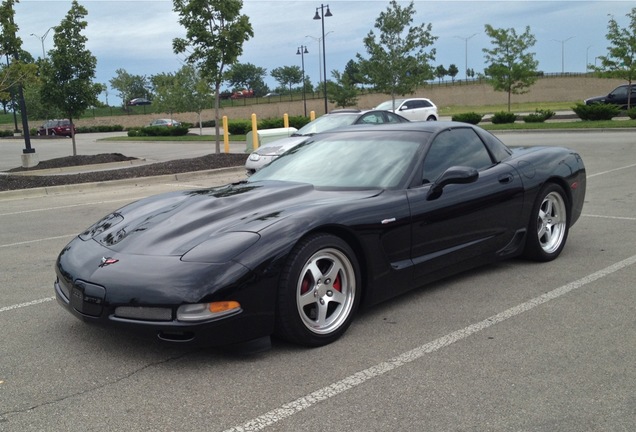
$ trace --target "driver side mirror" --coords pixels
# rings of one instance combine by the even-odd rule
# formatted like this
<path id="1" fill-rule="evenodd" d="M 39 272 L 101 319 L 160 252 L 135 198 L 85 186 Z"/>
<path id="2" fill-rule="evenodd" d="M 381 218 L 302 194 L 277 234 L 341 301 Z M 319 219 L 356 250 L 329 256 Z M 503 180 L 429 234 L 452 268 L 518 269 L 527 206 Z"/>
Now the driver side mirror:
<path id="1" fill-rule="evenodd" d="M 462 166 L 452 166 L 442 173 L 431 187 L 427 195 L 427 200 L 433 200 L 439 198 L 442 194 L 444 187 L 450 184 L 466 184 L 474 182 L 478 179 L 479 175 L 478 171 L 474 168 Z"/>

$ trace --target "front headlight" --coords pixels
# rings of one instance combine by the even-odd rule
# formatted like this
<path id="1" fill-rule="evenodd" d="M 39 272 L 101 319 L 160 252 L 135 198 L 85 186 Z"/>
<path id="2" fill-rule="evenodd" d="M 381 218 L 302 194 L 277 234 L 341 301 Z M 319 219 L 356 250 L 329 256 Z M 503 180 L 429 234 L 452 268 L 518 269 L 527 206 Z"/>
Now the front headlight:
<path id="1" fill-rule="evenodd" d="M 258 153 L 254 152 L 250 154 L 249 159 L 249 160 L 254 161 L 258 161 L 260 159 L 260 155 Z"/>
<path id="2" fill-rule="evenodd" d="M 239 303 L 235 301 L 219 301 L 221 302 L 216 302 L 196 304 L 189 304 L 180 306 L 177 311 L 177 320 L 188 322 L 201 321 L 218 318 L 241 312 L 241 307 Z"/>

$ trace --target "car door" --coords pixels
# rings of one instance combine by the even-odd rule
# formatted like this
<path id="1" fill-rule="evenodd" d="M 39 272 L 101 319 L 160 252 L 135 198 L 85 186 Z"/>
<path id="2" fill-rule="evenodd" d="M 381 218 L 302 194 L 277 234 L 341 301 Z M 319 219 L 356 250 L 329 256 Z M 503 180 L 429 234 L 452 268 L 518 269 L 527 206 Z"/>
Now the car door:
<path id="1" fill-rule="evenodd" d="M 412 219 L 412 241 L 411 258 L 413 262 L 415 279 L 422 279 L 446 268 L 488 254 L 493 254 L 503 249 L 514 239 L 523 204 L 523 190 L 521 178 L 515 169 L 504 163 L 499 163 L 489 152 L 480 138 L 471 127 L 458 127 L 442 131 L 434 138 L 426 155 L 421 169 L 422 183 L 409 189 L 408 196 Z M 454 166 L 470 167 L 479 171 L 477 180 L 467 184 L 449 184 L 443 188 L 441 195 L 431 196 L 430 191 L 436 179 L 449 168 Z"/>
<path id="2" fill-rule="evenodd" d="M 431 104 L 424 100 L 416 99 L 411 99 L 413 100 L 408 100 L 403 103 L 398 112 L 399 114 L 412 121 L 426 121 L 432 107 Z"/>

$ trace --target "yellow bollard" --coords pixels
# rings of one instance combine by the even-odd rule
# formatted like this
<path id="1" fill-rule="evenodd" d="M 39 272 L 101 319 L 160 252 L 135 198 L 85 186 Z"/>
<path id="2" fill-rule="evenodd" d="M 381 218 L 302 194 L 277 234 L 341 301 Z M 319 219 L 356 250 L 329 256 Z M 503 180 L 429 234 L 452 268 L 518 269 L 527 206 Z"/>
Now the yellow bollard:
<path id="1" fill-rule="evenodd" d="M 316 112 L 312 110 L 311 112 L 310 110 L 310 121 L 311 121 L 315 120 L 316 116 L 315 113 Z"/>
<path id="2" fill-rule="evenodd" d="M 284 116 L 284 126 L 285 128 L 289 128 L 289 118 L 287 113 L 285 113 Z"/>
<path id="3" fill-rule="evenodd" d="M 252 124 L 252 140 L 253 150 L 257 150 L 259 146 L 258 140 L 257 125 L 257 118 L 255 113 L 254 112 L 251 116 Z"/>
<path id="4" fill-rule="evenodd" d="M 229 149 L 229 142 L 228 121 L 228 117 L 223 115 L 222 120 L 223 129 L 224 141 L 224 149 L 226 154 L 230 152 Z"/>

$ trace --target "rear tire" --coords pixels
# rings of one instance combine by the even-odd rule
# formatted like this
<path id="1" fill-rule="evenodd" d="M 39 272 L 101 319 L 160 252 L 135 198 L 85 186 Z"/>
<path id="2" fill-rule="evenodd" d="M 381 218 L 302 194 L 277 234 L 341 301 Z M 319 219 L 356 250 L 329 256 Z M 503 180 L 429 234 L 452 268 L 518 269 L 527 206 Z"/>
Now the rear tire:
<path id="1" fill-rule="evenodd" d="M 279 286 L 276 331 L 276 335 L 291 342 L 314 347 L 326 345 L 338 339 L 347 329 L 351 323 L 360 301 L 360 278 L 357 260 L 351 247 L 342 239 L 330 234 L 318 233 L 301 240 L 293 249 L 283 270 Z"/>
<path id="2" fill-rule="evenodd" d="M 551 261 L 559 256 L 565 245 L 569 230 L 570 223 L 569 204 L 567 196 L 561 186 L 552 183 L 544 186 L 538 194 L 532 211 L 528 228 L 528 236 L 524 252 L 524 257 L 538 261 Z"/>

